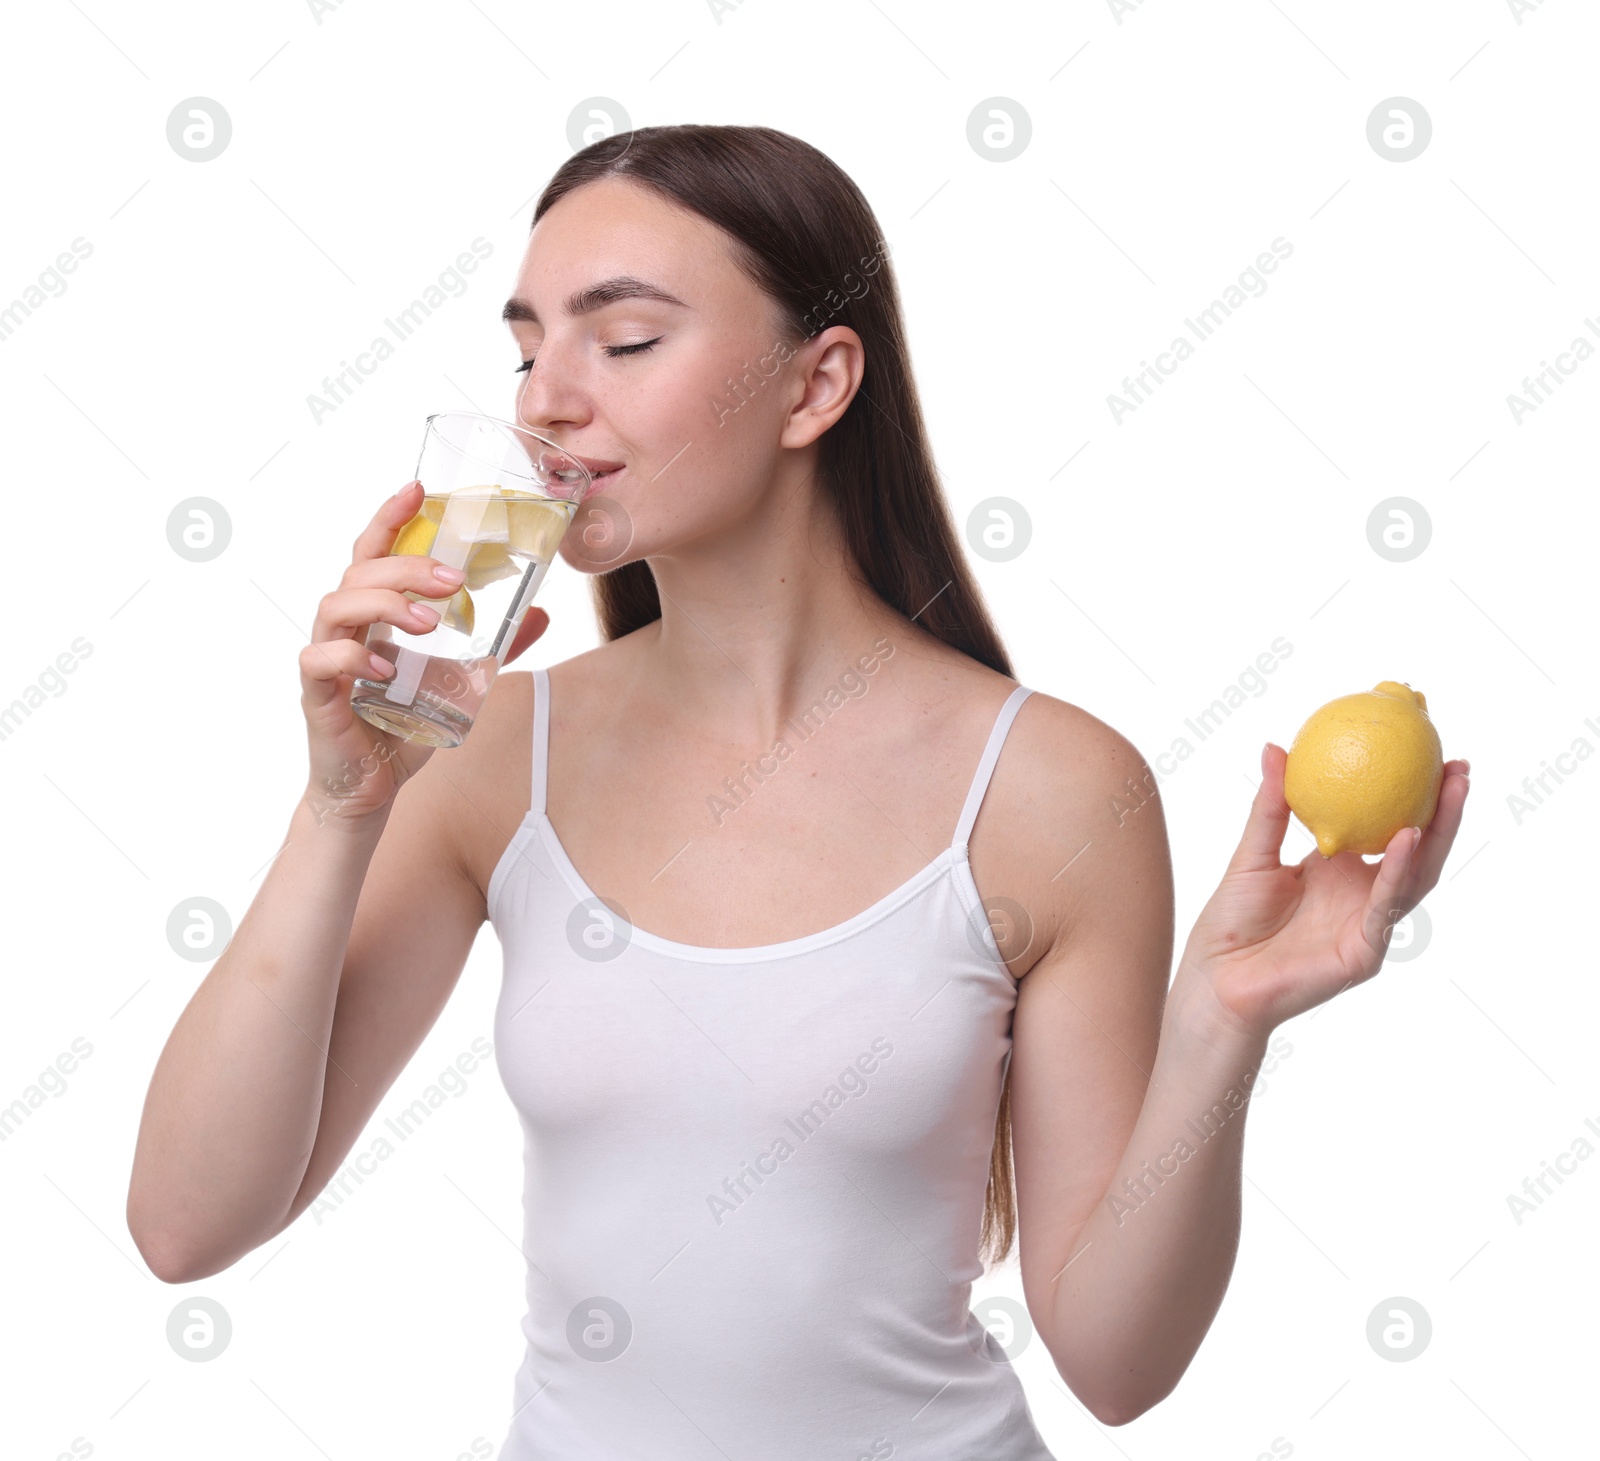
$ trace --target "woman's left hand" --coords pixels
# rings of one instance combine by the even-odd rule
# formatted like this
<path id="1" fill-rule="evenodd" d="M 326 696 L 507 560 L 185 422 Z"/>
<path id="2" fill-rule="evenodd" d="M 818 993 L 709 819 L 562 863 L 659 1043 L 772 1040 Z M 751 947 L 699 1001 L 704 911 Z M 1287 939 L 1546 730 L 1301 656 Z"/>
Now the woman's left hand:
<path id="1" fill-rule="evenodd" d="M 1392 927 L 1433 889 L 1458 831 L 1469 784 L 1466 760 L 1446 761 L 1436 812 L 1413 851 L 1411 827 L 1396 832 L 1379 863 L 1367 864 L 1357 852 L 1341 852 L 1327 860 L 1314 848 L 1296 865 L 1284 866 L 1278 857 L 1290 815 L 1282 790 L 1287 752 L 1269 742 L 1262 754 L 1263 776 L 1241 841 L 1220 885 L 1199 916 L 1183 954 L 1183 963 L 1209 984 L 1219 1017 L 1240 1035 L 1263 1040 L 1275 1026 L 1376 975 L 1384 960 Z"/>

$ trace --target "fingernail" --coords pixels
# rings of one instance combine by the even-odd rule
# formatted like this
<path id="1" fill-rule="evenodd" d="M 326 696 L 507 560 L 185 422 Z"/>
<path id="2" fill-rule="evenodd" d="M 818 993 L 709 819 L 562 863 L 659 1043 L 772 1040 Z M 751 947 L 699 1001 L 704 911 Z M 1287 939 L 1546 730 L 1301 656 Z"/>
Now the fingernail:
<path id="1" fill-rule="evenodd" d="M 1413 851 L 1416 847 L 1420 842 L 1422 833 L 1420 827 L 1413 827 Z"/>
<path id="2" fill-rule="evenodd" d="M 461 582 L 464 578 L 464 572 L 457 568 L 441 564 L 434 567 L 434 575 L 443 582 L 452 584 Z"/>

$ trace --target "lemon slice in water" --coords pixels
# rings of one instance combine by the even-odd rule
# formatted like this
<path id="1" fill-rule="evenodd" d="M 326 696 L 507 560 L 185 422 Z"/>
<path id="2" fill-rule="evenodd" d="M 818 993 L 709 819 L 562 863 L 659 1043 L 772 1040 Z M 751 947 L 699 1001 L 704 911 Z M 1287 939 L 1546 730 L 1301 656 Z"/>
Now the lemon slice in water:
<path id="1" fill-rule="evenodd" d="M 432 607 L 441 614 L 439 626 L 454 629 L 469 637 L 473 633 L 475 621 L 475 607 L 467 590 L 464 586 L 447 599 L 429 599 L 411 591 L 404 594 L 409 599 Z"/>
<path id="2" fill-rule="evenodd" d="M 428 554 L 437 535 L 444 510 L 444 498 L 425 498 L 419 512 L 402 527 L 391 550 L 391 554 L 406 556 Z"/>
<path id="3" fill-rule="evenodd" d="M 425 497 L 420 511 L 402 527 L 391 550 L 391 556 L 421 556 L 429 553 L 437 536 L 445 508 L 445 499 Z M 428 598 L 408 590 L 405 595 L 408 599 L 426 604 L 436 609 L 441 614 L 440 625 L 471 636 L 475 622 L 475 609 L 466 584 L 447 598 Z"/>

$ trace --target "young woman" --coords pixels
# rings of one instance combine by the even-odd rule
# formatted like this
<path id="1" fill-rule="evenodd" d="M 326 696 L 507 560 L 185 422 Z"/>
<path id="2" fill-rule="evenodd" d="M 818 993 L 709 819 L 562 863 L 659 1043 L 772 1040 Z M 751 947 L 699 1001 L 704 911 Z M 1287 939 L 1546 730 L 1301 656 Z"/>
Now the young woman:
<path id="1" fill-rule="evenodd" d="M 612 532 L 569 534 L 561 555 L 593 578 L 604 645 L 549 669 L 500 675 L 466 744 L 443 757 L 383 735 L 350 714 L 351 677 L 369 674 L 365 628 L 433 622 L 404 595 L 441 596 L 432 558 L 385 556 L 421 499 L 414 482 L 377 509 L 300 657 L 310 786 L 260 893 L 175 1028 L 153 1076 L 133 1171 L 128 1223 L 152 1270 L 171 1283 L 212 1275 L 281 1232 L 316 1199 L 439 1014 L 486 917 L 505 945 L 494 1055 L 526 1134 L 527 1344 L 502 1457 L 927 1457 L 1019 1461 L 1048 1457 L 1005 1352 L 969 1310 L 970 1283 L 1020 1235 L 1026 1317 L 1067 1385 L 1103 1423 L 1126 1423 L 1170 1393 L 1195 1353 L 1227 1287 L 1238 1233 L 1243 1106 L 1275 1026 L 1378 971 L 1392 924 L 1434 886 L 1462 815 L 1467 763 L 1449 763 L 1437 814 L 1416 848 L 1404 829 L 1378 865 L 1349 854 L 1282 867 L 1284 751 L 1269 744 L 1245 833 L 1170 982 L 1174 892 L 1162 808 L 1138 750 L 1088 711 L 1018 685 L 963 560 L 928 449 L 887 245 L 851 180 L 813 147 L 764 127 L 645 127 L 587 147 L 545 189 L 506 315 L 519 355 L 515 415 L 587 462 Z M 533 609 L 516 655 L 549 623 Z"/>

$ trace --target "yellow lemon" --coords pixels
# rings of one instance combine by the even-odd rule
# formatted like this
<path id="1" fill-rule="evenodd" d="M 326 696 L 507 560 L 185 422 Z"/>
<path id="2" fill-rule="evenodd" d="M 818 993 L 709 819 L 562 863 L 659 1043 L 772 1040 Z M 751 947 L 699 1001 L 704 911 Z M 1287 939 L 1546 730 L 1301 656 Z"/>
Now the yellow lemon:
<path id="1" fill-rule="evenodd" d="M 473 601 L 466 588 L 462 587 L 451 598 L 442 611 L 441 626 L 453 628 L 470 637 L 473 632 L 475 620 L 475 610 Z"/>
<path id="2" fill-rule="evenodd" d="M 441 497 L 425 497 L 420 511 L 402 527 L 391 550 L 391 556 L 416 556 L 429 554 L 436 538 L 445 508 L 445 500 Z M 404 596 L 414 601 L 428 604 L 441 613 L 440 625 L 471 635 L 475 621 L 475 607 L 465 585 L 453 595 L 443 599 L 427 598 L 408 590 Z"/>
<path id="3" fill-rule="evenodd" d="M 477 590 L 501 578 L 520 572 L 522 566 L 512 558 L 505 543 L 485 542 L 472 545 L 465 571 L 467 588 Z"/>
<path id="4" fill-rule="evenodd" d="M 420 511 L 402 527 L 391 550 L 391 555 L 424 555 L 430 551 L 443 516 L 444 502 L 443 498 L 431 498 L 425 497 Z"/>
<path id="5" fill-rule="evenodd" d="M 576 513 L 577 505 L 569 501 L 531 498 L 509 505 L 510 542 L 514 551 L 545 562 L 553 559 L 565 532 Z"/>
<path id="6" fill-rule="evenodd" d="M 429 605 L 439 612 L 441 616 L 439 627 L 453 628 L 470 637 L 475 621 L 475 607 L 467 590 L 464 586 L 447 599 L 431 599 L 407 590 L 404 596 L 413 601 Z"/>
<path id="7" fill-rule="evenodd" d="M 463 489 L 461 495 L 473 499 L 489 498 L 468 538 L 464 589 L 454 597 L 459 602 L 466 590 L 480 590 L 490 583 L 524 571 L 526 557 L 551 559 L 576 508 L 574 504 L 552 501 L 497 484 Z M 446 497 L 425 497 L 421 510 L 401 529 L 390 552 L 395 555 L 427 555 L 433 549 L 448 501 Z M 464 606 L 457 602 L 455 612 L 466 616 L 470 626 L 471 602 L 468 598 Z"/>
<path id="8" fill-rule="evenodd" d="M 466 587 L 476 590 L 503 577 L 524 572 L 529 557 L 548 562 L 553 558 L 567 526 L 576 511 L 576 505 L 565 501 L 553 501 L 502 487 L 497 491 L 506 501 L 491 505 L 499 508 L 498 514 L 485 513 L 466 570 Z"/>
<path id="9" fill-rule="evenodd" d="M 1341 851 L 1380 855 L 1396 832 L 1407 826 L 1426 828 L 1434 815 L 1443 777 L 1441 740 L 1427 710 L 1424 695 L 1403 683 L 1383 681 L 1369 691 L 1339 697 L 1316 710 L 1301 727 L 1289 749 L 1284 774 L 1285 798 L 1291 810 L 1315 836 L 1319 851 L 1326 859 Z"/>

